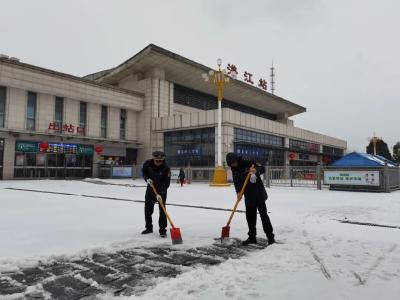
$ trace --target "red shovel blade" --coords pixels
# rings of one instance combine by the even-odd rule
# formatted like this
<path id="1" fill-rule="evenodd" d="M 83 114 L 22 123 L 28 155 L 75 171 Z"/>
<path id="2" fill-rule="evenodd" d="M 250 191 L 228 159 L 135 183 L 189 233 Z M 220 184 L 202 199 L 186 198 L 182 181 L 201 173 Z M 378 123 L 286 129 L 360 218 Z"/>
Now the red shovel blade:
<path id="1" fill-rule="evenodd" d="M 180 228 L 170 228 L 170 232 L 173 245 L 174 244 L 181 244 L 183 243 L 181 235 Z"/>
<path id="2" fill-rule="evenodd" d="M 222 239 L 227 238 L 229 238 L 230 234 L 230 226 L 224 226 L 223 228 L 222 226 L 222 230 L 221 237 Z"/>

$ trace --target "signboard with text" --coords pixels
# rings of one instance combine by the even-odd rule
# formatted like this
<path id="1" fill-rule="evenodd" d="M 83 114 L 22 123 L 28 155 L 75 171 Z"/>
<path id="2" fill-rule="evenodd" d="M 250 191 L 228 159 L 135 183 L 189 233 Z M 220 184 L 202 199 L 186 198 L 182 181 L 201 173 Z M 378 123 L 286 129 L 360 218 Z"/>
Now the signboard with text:
<path id="1" fill-rule="evenodd" d="M 81 135 L 85 135 L 85 128 L 83 127 L 75 126 L 71 124 L 61 124 L 57 122 L 50 122 L 48 128 L 48 132 L 52 131 L 56 133 L 69 133 L 74 134 L 76 133 Z"/>
<path id="2" fill-rule="evenodd" d="M 341 185 L 347 185 L 368 186 L 380 186 L 380 171 L 352 171 L 336 170 L 334 171 L 324 171 L 324 184 Z"/>
<path id="3" fill-rule="evenodd" d="M 171 169 L 171 180 L 178 180 L 179 178 L 179 174 L 180 170 L 178 169 Z"/>
<path id="4" fill-rule="evenodd" d="M 113 166 L 112 169 L 112 177 L 126 177 L 131 178 L 132 176 L 132 167 L 123 167 Z"/>

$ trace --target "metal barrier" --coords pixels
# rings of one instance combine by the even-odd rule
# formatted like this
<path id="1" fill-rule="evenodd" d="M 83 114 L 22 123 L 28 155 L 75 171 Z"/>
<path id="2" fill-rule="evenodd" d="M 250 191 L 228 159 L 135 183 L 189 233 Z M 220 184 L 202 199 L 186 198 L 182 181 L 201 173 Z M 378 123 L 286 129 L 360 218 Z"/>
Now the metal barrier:
<path id="1" fill-rule="evenodd" d="M 400 167 L 390 167 L 386 166 L 382 167 L 366 168 L 345 168 L 323 167 L 321 165 L 313 166 L 267 166 L 263 179 L 267 187 L 273 186 L 306 187 L 320 189 L 324 188 L 359 191 L 368 191 L 389 192 L 400 188 Z M 342 183 L 330 184 L 324 181 L 324 174 L 328 171 L 340 171 L 351 173 L 350 171 L 363 173 L 371 171 L 379 176 L 379 184 L 372 185 L 352 184 L 346 185 Z M 185 168 L 184 170 L 188 181 L 211 182 L 213 177 L 214 168 L 206 167 L 207 168 L 196 167 L 194 168 Z M 231 181 L 230 171 L 228 168 L 228 181 Z M 349 178 L 355 178 L 351 176 Z"/>
<path id="2" fill-rule="evenodd" d="M 213 178 L 214 168 L 210 168 L 206 167 L 206 168 L 195 167 L 185 168 L 185 173 L 187 178 L 189 182 L 193 181 L 206 182 L 210 182 Z"/>
<path id="3" fill-rule="evenodd" d="M 390 190 L 393 190 L 400 189 L 400 168 L 387 168 L 388 178 L 388 187 L 386 187 Z"/>
<path id="4" fill-rule="evenodd" d="M 267 186 L 282 186 L 299 187 L 297 186 L 306 187 L 318 187 L 318 178 L 321 178 L 317 175 L 321 172 L 319 166 L 266 166 L 266 172 L 264 178 Z"/>

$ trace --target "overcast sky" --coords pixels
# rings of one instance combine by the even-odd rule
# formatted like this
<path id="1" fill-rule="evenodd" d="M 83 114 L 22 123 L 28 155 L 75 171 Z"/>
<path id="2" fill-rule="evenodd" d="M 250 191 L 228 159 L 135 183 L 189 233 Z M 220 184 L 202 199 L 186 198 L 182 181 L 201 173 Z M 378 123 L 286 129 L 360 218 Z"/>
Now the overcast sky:
<path id="1" fill-rule="evenodd" d="M 364 150 L 374 132 L 388 143 L 391 151 L 395 142 L 400 141 L 399 119 L 400 101 L 400 41 L 399 37 L 400 21 L 400 0 L 268 0 L 254 1 L 210 0 L 192 1 L 162 0 L 156 1 L 112 0 L 34 0 L 0 0 L 1 13 L 0 22 L 0 53 L 18 57 L 24 62 L 80 76 L 117 65 L 152 43 L 208 66 L 215 67 L 217 57 L 223 58 L 223 64 L 233 63 L 238 67 L 240 77 L 246 71 L 253 73 L 254 79 L 263 78 L 269 79 L 269 69 L 273 59 L 276 70 L 276 94 L 307 108 L 307 112 L 293 118 L 296 126 L 347 140 L 349 150 Z"/>

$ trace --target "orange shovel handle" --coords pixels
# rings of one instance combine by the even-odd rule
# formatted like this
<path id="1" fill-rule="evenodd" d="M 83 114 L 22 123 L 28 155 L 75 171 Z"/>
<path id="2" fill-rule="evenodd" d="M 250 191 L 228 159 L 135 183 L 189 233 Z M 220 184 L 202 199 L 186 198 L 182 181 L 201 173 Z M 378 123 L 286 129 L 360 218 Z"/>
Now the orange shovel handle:
<path id="1" fill-rule="evenodd" d="M 240 192 L 239 191 L 238 197 L 235 204 L 230 216 L 230 217 L 227 223 L 227 226 L 229 226 L 232 220 L 233 216 L 236 211 L 237 207 L 243 196 L 245 189 L 246 188 L 250 178 L 251 174 L 250 170 L 246 177 L 245 181 Z M 254 168 L 254 164 L 253 164 L 250 169 Z"/>
<path id="2" fill-rule="evenodd" d="M 167 212 L 165 207 L 162 201 L 163 200 L 159 201 L 158 201 L 168 220 L 169 221 L 172 228 L 175 229 L 175 227 L 168 213 Z M 152 187 L 152 188 L 156 196 L 158 195 L 158 193 L 153 183 L 152 182 L 150 186 Z"/>

